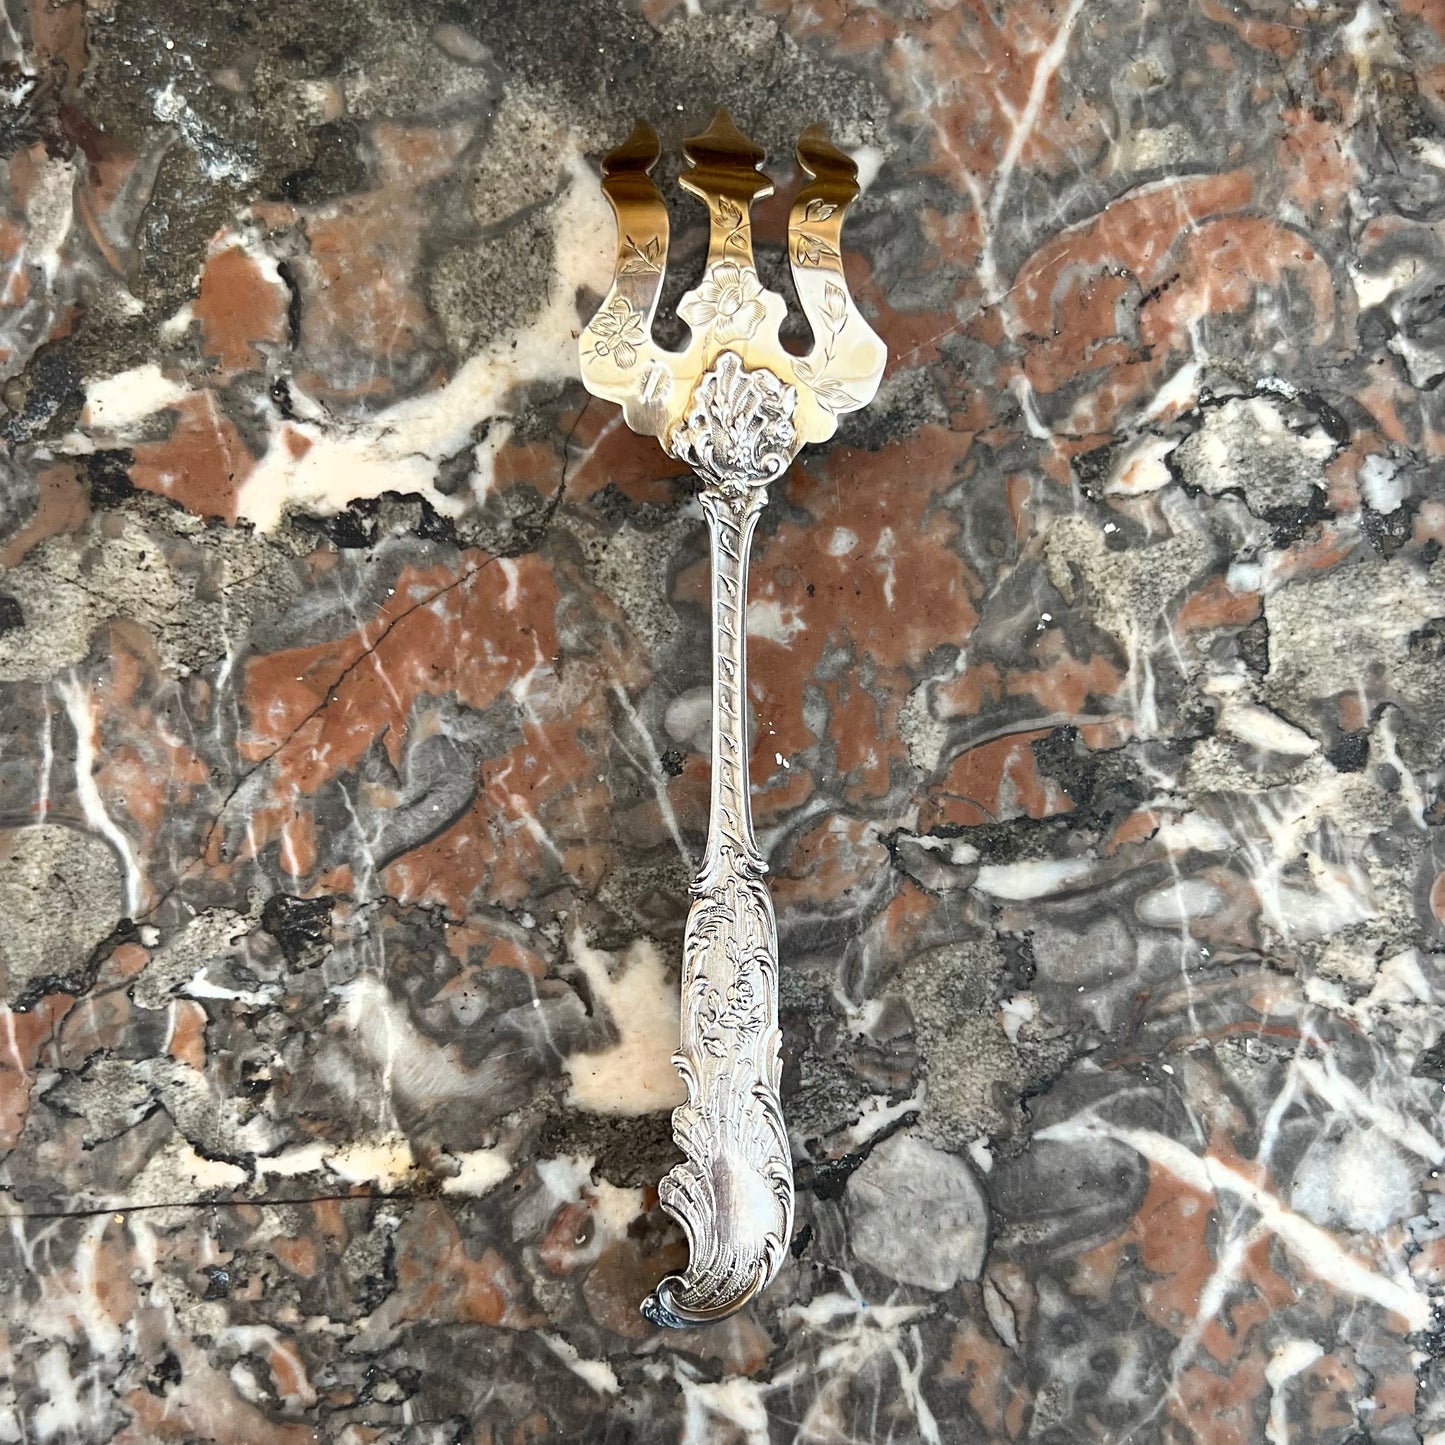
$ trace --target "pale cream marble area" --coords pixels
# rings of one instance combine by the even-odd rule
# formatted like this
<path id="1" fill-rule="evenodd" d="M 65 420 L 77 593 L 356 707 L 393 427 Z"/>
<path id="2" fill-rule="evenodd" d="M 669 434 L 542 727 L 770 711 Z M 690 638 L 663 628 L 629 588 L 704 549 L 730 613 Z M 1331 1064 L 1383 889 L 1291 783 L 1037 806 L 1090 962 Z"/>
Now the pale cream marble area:
<path id="1" fill-rule="evenodd" d="M 670 1060 L 679 1035 L 679 1008 L 675 983 L 668 979 L 661 954 L 652 940 L 640 939 L 619 959 L 587 945 L 579 933 L 574 935 L 570 945 L 571 960 L 583 971 L 600 1012 L 610 1019 L 619 1034 L 617 1043 L 600 1052 L 571 1054 L 566 1062 L 571 1081 L 567 1098 L 573 1107 L 604 1114 L 639 1115 L 676 1106 L 685 1099 L 684 1087 Z"/>

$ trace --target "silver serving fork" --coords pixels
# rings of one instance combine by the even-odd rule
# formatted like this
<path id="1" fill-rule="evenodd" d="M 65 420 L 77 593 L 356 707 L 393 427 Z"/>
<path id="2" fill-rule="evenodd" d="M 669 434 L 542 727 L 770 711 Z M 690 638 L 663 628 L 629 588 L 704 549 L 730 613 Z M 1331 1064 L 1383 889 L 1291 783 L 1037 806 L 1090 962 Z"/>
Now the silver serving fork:
<path id="1" fill-rule="evenodd" d="M 695 471 L 712 544 L 712 780 L 707 844 L 684 934 L 680 1047 L 674 1058 L 689 1097 L 673 1114 L 674 1137 L 686 1156 L 660 1183 L 661 1204 L 683 1225 L 691 1251 L 686 1270 L 663 1280 L 641 1309 L 657 1325 L 686 1328 L 724 1318 L 742 1307 L 774 1278 L 789 1246 L 794 1198 L 791 1153 L 779 1096 L 781 1075 L 776 924 L 751 821 L 748 766 L 745 622 L 749 546 L 770 483 L 781 477 L 804 444 L 832 436 L 839 414 L 861 408 L 875 396 L 886 359 L 885 346 L 856 309 L 844 278 L 839 234 L 847 205 L 859 194 L 856 165 L 815 125 L 802 132 L 796 156 L 810 178 L 791 208 L 787 240 L 793 280 L 815 342 L 805 357 L 788 354 L 778 339 L 786 303 L 760 284 L 753 258 L 750 208 L 774 189 L 759 169 L 766 155 L 720 109 L 707 131 L 686 141 L 683 186 L 708 207 L 710 232 L 705 275 L 678 305 L 692 338 L 680 352 L 661 349 L 650 337 L 669 249 L 667 211 L 650 173 L 661 152 L 656 132 L 644 121 L 604 160 L 602 185 L 617 218 L 618 246 L 613 285 L 579 340 L 582 378 L 591 394 L 620 404 L 633 431 L 658 437 L 667 453 Z"/>

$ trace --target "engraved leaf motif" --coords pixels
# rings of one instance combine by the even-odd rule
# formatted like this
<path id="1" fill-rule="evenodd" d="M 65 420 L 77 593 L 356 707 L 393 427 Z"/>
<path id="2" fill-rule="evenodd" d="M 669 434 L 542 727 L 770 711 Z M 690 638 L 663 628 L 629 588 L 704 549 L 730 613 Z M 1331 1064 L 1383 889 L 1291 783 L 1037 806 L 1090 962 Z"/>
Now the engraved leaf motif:
<path id="1" fill-rule="evenodd" d="M 716 205 L 717 217 L 721 224 L 731 229 L 736 229 L 742 224 L 743 214 L 740 208 L 729 198 L 721 195 L 717 200 Z"/>
<path id="2" fill-rule="evenodd" d="M 649 237 L 639 246 L 630 234 L 624 238 L 627 258 L 620 267 L 619 274 L 623 275 L 646 274 L 660 274 L 661 240 L 657 235 Z"/>
<path id="3" fill-rule="evenodd" d="M 824 239 L 814 234 L 804 232 L 797 235 L 795 246 L 795 258 L 801 266 L 818 266 L 823 258 L 839 260 L 839 252 Z"/>
<path id="4" fill-rule="evenodd" d="M 821 312 L 829 324 L 829 329 L 835 332 L 842 328 L 847 316 L 847 299 L 843 288 L 833 281 L 828 281 L 825 286 Z"/>
<path id="5" fill-rule="evenodd" d="M 805 206 L 804 219 L 812 223 L 818 223 L 826 220 L 836 212 L 837 206 L 820 198 L 814 198 Z"/>
<path id="6" fill-rule="evenodd" d="M 813 380 L 810 387 L 819 406 L 830 412 L 844 410 L 857 409 L 863 403 L 838 381 L 824 377 Z"/>
<path id="7" fill-rule="evenodd" d="M 695 1015 L 700 1046 L 714 1058 L 723 1058 L 727 1053 L 728 1041 L 723 1032 L 724 1026 L 725 1006 L 720 992 L 703 978 L 695 986 L 698 1002 Z"/>

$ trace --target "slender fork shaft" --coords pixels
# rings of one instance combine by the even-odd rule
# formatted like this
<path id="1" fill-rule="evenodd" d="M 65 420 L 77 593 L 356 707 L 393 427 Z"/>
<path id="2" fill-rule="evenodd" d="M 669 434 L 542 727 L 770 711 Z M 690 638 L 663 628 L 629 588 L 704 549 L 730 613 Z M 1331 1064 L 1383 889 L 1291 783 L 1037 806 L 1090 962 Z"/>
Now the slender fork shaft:
<path id="1" fill-rule="evenodd" d="M 709 832 L 703 876 L 724 848 L 749 860 L 760 876 L 765 869 L 753 835 L 750 800 L 746 639 L 746 595 L 752 538 L 767 495 L 763 487 L 754 488 L 740 503 L 705 485 L 699 495 L 709 528 L 711 573 L 712 671 L 712 766 Z"/>
<path id="2" fill-rule="evenodd" d="M 690 1242 L 688 1269 L 663 1281 L 642 1308 L 656 1324 L 683 1327 L 715 1321 L 740 1309 L 776 1275 L 790 1239 L 794 1199 L 790 1149 L 780 1103 L 781 1058 L 778 1019 L 778 951 L 774 914 L 753 832 L 749 796 L 745 620 L 749 547 L 766 490 L 726 496 L 705 481 L 701 495 L 711 540 L 713 689 L 711 802 L 706 856 L 695 883 L 684 940 L 681 1047 L 673 1059 L 687 1087 L 688 1100 L 674 1112 L 674 1136 L 687 1157 L 660 1184 L 661 1203 L 682 1223 Z"/>

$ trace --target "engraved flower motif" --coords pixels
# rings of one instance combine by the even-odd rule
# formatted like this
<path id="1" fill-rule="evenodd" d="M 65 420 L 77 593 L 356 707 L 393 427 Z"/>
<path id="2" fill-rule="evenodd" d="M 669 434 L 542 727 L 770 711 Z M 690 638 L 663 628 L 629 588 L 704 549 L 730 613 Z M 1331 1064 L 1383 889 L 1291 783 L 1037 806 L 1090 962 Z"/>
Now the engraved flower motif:
<path id="1" fill-rule="evenodd" d="M 610 354 L 618 367 L 625 370 L 634 365 L 638 356 L 638 348 L 645 339 L 643 318 L 624 297 L 619 296 L 595 316 L 589 328 L 592 338 L 591 355 L 606 357 Z"/>
<path id="2" fill-rule="evenodd" d="M 722 262 L 712 268 L 705 276 L 695 295 L 679 307 L 680 314 L 697 332 L 710 327 L 715 341 L 726 343 L 751 337 L 764 317 L 763 289 L 754 269 L 732 262 Z"/>

